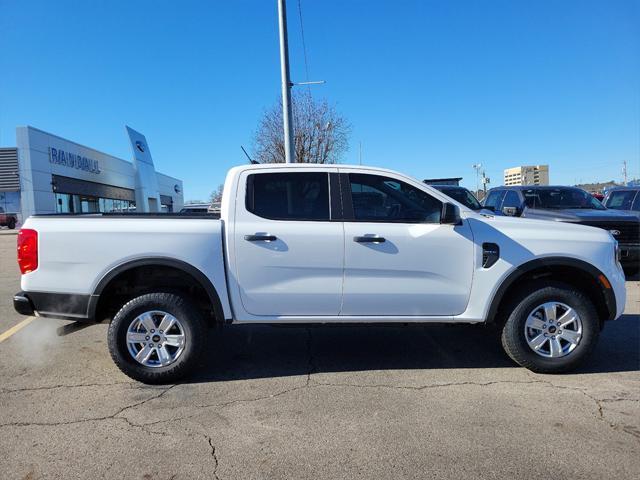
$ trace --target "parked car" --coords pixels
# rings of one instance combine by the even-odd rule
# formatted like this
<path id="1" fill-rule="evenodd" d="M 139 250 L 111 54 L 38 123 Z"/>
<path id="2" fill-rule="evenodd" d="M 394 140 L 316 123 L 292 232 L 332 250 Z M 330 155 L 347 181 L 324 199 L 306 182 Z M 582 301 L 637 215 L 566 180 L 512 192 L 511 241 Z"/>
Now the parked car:
<path id="1" fill-rule="evenodd" d="M 3 207 L 0 207 L 0 226 L 5 226 L 10 229 L 14 229 L 17 223 L 17 215 L 12 213 L 6 213 Z"/>
<path id="2" fill-rule="evenodd" d="M 207 214 L 211 205 L 210 203 L 195 203 L 193 204 L 185 204 L 179 213 L 202 214 Z"/>
<path id="3" fill-rule="evenodd" d="M 625 211 L 639 215 L 640 215 L 640 187 L 617 187 L 608 191 L 603 201 L 606 208 Z"/>
<path id="4" fill-rule="evenodd" d="M 22 314 L 90 322 L 109 320 L 108 349 L 117 366 L 130 377 L 146 383 L 175 382 L 198 364 L 198 356 L 207 346 L 206 326 L 235 324 L 394 323 L 458 323 L 494 325 L 501 330 L 503 348 L 515 362 L 536 372 L 560 372 L 577 367 L 591 352 L 605 323 L 621 316 L 625 305 L 625 280 L 618 258 L 617 242 L 603 229 L 561 223 L 551 230 L 546 222 L 478 214 L 428 185 L 390 170 L 340 165 L 272 164 L 231 168 L 225 183 L 220 220 L 207 216 L 162 216 L 145 214 L 39 215 L 28 218 L 18 236 L 18 261 L 21 272 L 21 291 L 14 296 L 14 308 Z"/>
<path id="5" fill-rule="evenodd" d="M 640 261 L 640 219 L 636 216 L 621 211 L 608 209 L 586 191 L 575 187 L 553 186 L 514 186 L 510 187 L 498 187 L 490 190 L 484 203 L 485 208 L 501 212 L 505 215 L 527 218 L 548 220 L 593 226 L 608 230 L 618 242 L 620 246 L 622 264 L 629 273 L 637 271 Z"/>
<path id="6" fill-rule="evenodd" d="M 207 212 L 219 218 L 221 213 L 221 202 L 212 202 L 208 208 Z"/>
<path id="7" fill-rule="evenodd" d="M 450 185 L 436 185 L 432 184 L 431 186 L 470 209 L 475 211 L 479 211 L 483 209 L 483 207 L 471 191 L 462 186 Z"/>

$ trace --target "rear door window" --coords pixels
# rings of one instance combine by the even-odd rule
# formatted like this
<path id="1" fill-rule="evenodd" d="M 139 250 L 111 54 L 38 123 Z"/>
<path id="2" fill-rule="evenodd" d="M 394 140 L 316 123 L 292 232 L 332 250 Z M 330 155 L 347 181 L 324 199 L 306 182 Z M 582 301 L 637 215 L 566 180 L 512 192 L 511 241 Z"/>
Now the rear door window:
<path id="1" fill-rule="evenodd" d="M 247 182 L 246 207 L 249 212 L 264 218 L 276 220 L 315 221 L 329 221 L 330 217 L 329 194 L 329 180 L 328 173 L 320 172 L 284 172 L 282 173 L 262 173 L 248 175 Z"/>

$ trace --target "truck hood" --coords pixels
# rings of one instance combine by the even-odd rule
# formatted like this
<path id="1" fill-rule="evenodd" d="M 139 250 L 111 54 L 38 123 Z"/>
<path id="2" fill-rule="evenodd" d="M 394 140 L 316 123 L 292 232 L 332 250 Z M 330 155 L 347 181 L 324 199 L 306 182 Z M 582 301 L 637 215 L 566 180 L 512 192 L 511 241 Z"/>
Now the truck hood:
<path id="1" fill-rule="evenodd" d="M 466 215 L 474 232 L 493 230 L 524 244 L 537 243 L 543 243 L 555 253 L 563 251 L 571 252 L 573 244 L 583 242 L 612 243 L 614 239 L 608 231 L 604 229 L 567 221 L 563 222 L 559 221 L 552 223 L 547 220 L 516 217 L 487 215 L 474 213 Z M 544 252 L 538 251 L 539 254 Z"/>
<path id="2" fill-rule="evenodd" d="M 524 217 L 532 219 L 540 219 L 561 222 L 585 223 L 590 222 L 609 222 L 613 223 L 620 222 L 631 222 L 638 221 L 638 217 L 634 215 L 616 210 L 577 209 L 540 209 L 526 208 L 523 214 Z"/>

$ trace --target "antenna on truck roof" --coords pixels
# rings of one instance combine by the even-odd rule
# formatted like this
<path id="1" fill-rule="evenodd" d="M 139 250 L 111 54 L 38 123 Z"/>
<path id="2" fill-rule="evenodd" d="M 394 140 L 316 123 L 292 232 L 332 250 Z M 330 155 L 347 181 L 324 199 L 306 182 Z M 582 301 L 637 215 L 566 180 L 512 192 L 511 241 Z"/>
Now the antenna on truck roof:
<path id="1" fill-rule="evenodd" d="M 251 164 L 258 164 L 261 162 L 258 162 L 252 159 L 247 152 L 243 146 L 241 144 L 241 148 L 244 153 L 248 159 Z"/>

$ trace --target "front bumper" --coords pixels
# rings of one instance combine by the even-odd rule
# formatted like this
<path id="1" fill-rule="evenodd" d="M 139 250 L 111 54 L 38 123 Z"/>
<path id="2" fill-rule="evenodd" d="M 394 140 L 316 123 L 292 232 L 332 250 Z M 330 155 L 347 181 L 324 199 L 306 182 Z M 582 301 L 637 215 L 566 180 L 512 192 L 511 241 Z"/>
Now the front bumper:
<path id="1" fill-rule="evenodd" d="M 640 262 L 640 244 L 619 244 L 620 254 L 620 260 L 621 264 L 625 267 L 638 267 Z"/>

